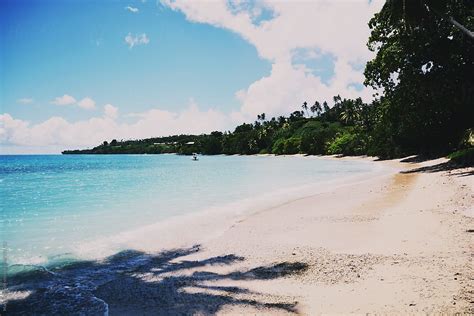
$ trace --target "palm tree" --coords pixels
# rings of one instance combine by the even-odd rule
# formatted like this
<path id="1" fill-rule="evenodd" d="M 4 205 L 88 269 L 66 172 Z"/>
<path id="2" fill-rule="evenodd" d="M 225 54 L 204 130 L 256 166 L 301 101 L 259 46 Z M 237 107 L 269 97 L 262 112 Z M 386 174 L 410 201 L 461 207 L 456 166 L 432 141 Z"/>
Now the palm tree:
<path id="1" fill-rule="evenodd" d="M 349 124 L 354 124 L 359 120 L 360 116 L 360 109 L 362 102 L 363 101 L 359 98 L 355 102 L 351 100 L 344 100 L 343 105 L 343 110 L 340 115 L 340 118 L 344 123 Z"/>
<path id="2" fill-rule="evenodd" d="M 474 40 L 474 32 L 469 30 L 463 25 L 457 21 L 452 16 L 447 13 L 446 7 L 447 1 L 445 0 L 387 0 L 381 11 L 388 14 L 390 18 L 397 21 L 401 20 L 406 23 L 407 26 L 415 25 L 422 19 L 430 15 L 430 13 L 434 13 L 439 17 L 448 21 L 468 37 Z"/>
<path id="3" fill-rule="evenodd" d="M 317 101 L 315 101 L 314 105 L 310 107 L 310 109 L 314 116 L 315 112 L 317 117 L 318 116 L 321 114 L 322 110 L 321 104 Z"/>
<path id="4" fill-rule="evenodd" d="M 342 112 L 341 113 L 340 118 L 344 123 L 348 124 L 352 123 L 356 120 L 357 116 L 357 114 L 352 107 L 348 107 Z"/>
<path id="5" fill-rule="evenodd" d="M 302 109 L 306 112 L 307 116 L 309 116 L 308 113 L 308 109 L 307 102 L 305 101 L 302 106 Z"/>
<path id="6" fill-rule="evenodd" d="M 325 101 L 323 102 L 323 106 L 324 112 L 330 111 L 328 110 L 330 109 L 327 102 Z"/>

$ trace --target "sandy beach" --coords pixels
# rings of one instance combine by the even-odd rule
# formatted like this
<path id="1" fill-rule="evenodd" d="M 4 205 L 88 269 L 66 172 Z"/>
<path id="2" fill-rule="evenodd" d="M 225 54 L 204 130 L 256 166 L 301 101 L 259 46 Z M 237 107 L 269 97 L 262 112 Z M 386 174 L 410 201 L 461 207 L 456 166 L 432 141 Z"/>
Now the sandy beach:
<path id="1" fill-rule="evenodd" d="M 229 228 L 199 245 L 158 256 L 158 264 L 109 283 L 97 289 L 97 296 L 107 302 L 112 313 L 131 313 L 137 309 L 145 313 L 230 314 L 296 314 L 387 313 L 392 314 L 474 312 L 474 299 L 472 255 L 474 198 L 474 168 L 449 170 L 443 159 L 419 163 L 391 161 L 375 163 L 390 165 L 384 175 L 297 200 L 247 215 L 234 223 Z"/>
<path id="2" fill-rule="evenodd" d="M 228 218 L 210 218 L 209 214 L 188 222 L 182 222 L 167 233 L 156 234 L 156 227 L 151 226 L 143 231 L 133 248 L 144 252 L 126 254 L 127 260 L 135 258 L 138 263 L 131 268 L 120 268 L 115 277 L 109 279 L 90 291 L 98 310 L 113 314 L 198 314 L 238 315 L 243 314 L 300 315 L 364 313 L 391 314 L 424 313 L 474 313 L 474 278 L 472 262 L 474 227 L 474 168 L 453 168 L 443 159 L 414 163 L 408 158 L 404 162 L 394 161 L 372 162 L 385 166 L 384 171 L 366 179 L 351 182 L 305 197 Z M 44 298 L 32 296 L 20 304 L 45 304 L 43 311 L 49 310 Z M 115 273 L 122 257 L 118 256 L 100 264 L 113 266 Z M 13 303 L 9 310 L 21 307 Z M 143 243 L 143 236 L 148 236 L 147 243 Z M 61 299 L 53 295 L 50 299 Z"/>
<path id="3" fill-rule="evenodd" d="M 0 315 L 104 315 L 193 315 L 474 315 L 474 0 L 419 1 L 237 0 L 76 1 L 0 0 L 0 69 Z"/>

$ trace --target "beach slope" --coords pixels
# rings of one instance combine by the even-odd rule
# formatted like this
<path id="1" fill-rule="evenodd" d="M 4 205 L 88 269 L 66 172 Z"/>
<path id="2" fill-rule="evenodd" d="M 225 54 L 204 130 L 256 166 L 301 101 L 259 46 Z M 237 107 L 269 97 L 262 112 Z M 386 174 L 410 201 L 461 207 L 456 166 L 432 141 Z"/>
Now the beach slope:
<path id="1" fill-rule="evenodd" d="M 125 279 L 119 279 L 100 288 L 97 294 L 108 303 L 111 311 L 124 312 L 140 309 L 146 313 L 155 310 L 200 313 L 234 314 L 251 313 L 261 314 L 380 313 L 474 312 L 472 256 L 474 191 L 473 168 L 453 169 L 442 159 L 420 163 L 391 161 L 378 163 L 388 164 L 396 170 L 382 176 L 297 200 L 251 214 L 235 223 L 223 233 L 170 260 L 175 267 L 157 275 L 147 271 L 135 276 L 145 283 L 135 281 L 136 292 L 129 301 L 115 295 L 128 283 Z M 160 303 L 152 295 L 142 296 L 155 281 L 173 288 L 172 292 L 160 287 L 154 295 L 173 295 L 170 301 L 179 304 Z"/>

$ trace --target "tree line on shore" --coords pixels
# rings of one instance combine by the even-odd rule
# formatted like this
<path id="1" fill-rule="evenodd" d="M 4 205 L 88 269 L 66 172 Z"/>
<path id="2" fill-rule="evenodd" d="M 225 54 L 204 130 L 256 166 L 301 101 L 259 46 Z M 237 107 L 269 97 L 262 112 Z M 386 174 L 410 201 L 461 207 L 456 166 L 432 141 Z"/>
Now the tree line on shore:
<path id="1" fill-rule="evenodd" d="M 474 152 L 474 41 L 468 31 L 474 29 L 474 3 L 468 0 L 435 1 L 431 0 L 407 2 L 399 0 L 390 0 L 369 22 L 371 33 L 368 42 L 369 49 L 375 52 L 375 58 L 367 63 L 364 71 L 365 85 L 373 87 L 377 92 L 372 103 L 364 103 L 360 98 L 348 99 L 336 95 L 330 103 L 317 101 L 305 102 L 288 116 L 267 118 L 265 113 L 258 115 L 256 122 L 238 125 L 233 132 L 215 132 L 199 135 L 179 135 L 138 140 L 116 141 L 106 142 L 92 149 L 64 151 L 63 154 L 128 154 L 132 153 L 149 154 L 171 153 L 188 154 L 195 152 L 205 154 L 294 154 L 299 153 L 315 155 L 323 154 L 368 155 L 390 158 L 414 154 L 446 154 L 459 149 L 473 160 Z"/>

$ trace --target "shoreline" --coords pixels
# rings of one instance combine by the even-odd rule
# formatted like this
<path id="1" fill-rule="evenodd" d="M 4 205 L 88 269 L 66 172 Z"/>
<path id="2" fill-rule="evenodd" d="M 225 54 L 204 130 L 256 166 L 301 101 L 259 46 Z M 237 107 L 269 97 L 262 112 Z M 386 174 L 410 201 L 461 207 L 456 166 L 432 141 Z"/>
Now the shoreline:
<path id="1" fill-rule="evenodd" d="M 372 156 L 365 159 L 357 159 L 355 160 L 374 165 L 373 170 L 354 175 L 347 175 L 339 178 L 323 181 L 319 181 L 294 187 L 268 192 L 259 197 L 245 198 L 211 207 L 192 213 L 172 216 L 163 220 L 107 237 L 102 237 L 92 241 L 83 243 L 74 249 L 74 253 L 85 259 L 101 260 L 121 250 L 132 249 L 152 253 L 156 253 L 170 248 L 189 247 L 217 237 L 234 224 L 252 215 L 265 211 L 270 211 L 274 208 L 299 200 L 312 197 L 350 185 L 361 184 L 374 178 L 385 177 L 396 171 L 392 166 L 374 164 Z M 307 156 L 299 155 L 271 156 L 278 158 L 295 158 L 325 160 L 335 160 L 340 159 L 329 156 Z M 175 236 L 180 236 L 180 241 L 176 243 Z M 96 247 L 99 243 L 104 245 Z"/>
<path id="2" fill-rule="evenodd" d="M 191 246 L 198 241 L 202 241 L 214 237 L 238 221 L 254 213 L 271 209 L 280 205 L 336 189 L 342 186 L 364 182 L 371 178 L 383 176 L 393 171 L 393 167 L 388 167 L 381 164 L 375 164 L 372 157 L 353 159 L 354 158 L 342 159 L 331 156 L 310 156 L 298 154 L 294 155 L 259 155 L 263 157 L 273 157 L 270 159 L 294 159 L 297 164 L 299 159 L 341 161 L 346 160 L 354 160 L 371 165 L 371 170 L 357 173 L 353 175 L 349 174 L 336 175 L 333 179 L 313 182 L 276 190 L 271 190 L 257 197 L 248 197 L 201 209 L 191 213 L 176 215 L 148 224 L 128 229 L 119 233 L 100 237 L 79 243 L 63 254 L 57 254 L 53 256 L 54 262 L 45 257 L 36 256 L 32 261 L 15 262 L 15 266 L 20 266 L 43 269 L 54 268 L 57 260 L 60 266 L 64 264 L 63 260 L 69 260 L 73 263 L 88 260 L 102 260 L 120 251 L 130 249 L 154 253 L 172 247 L 178 247 Z M 181 236 L 182 243 L 177 244 L 173 236 Z"/>
<path id="3" fill-rule="evenodd" d="M 381 174 L 356 182 L 345 183 L 311 195 L 289 200 L 264 208 L 258 208 L 221 221 L 210 214 L 202 214 L 201 233 L 196 231 L 196 222 L 184 223 L 178 240 L 174 234 L 163 247 L 156 247 L 165 237 L 150 233 L 157 228 L 152 226 L 140 237 L 148 237 L 148 244 L 138 237 L 135 248 L 150 253 L 142 263 L 131 265 L 115 277 L 99 284 L 89 290 L 95 300 L 103 302 L 112 314 L 136 312 L 146 314 L 157 310 L 161 313 L 272 314 L 372 313 L 436 313 L 473 312 L 473 288 L 469 284 L 474 276 L 470 264 L 472 249 L 470 242 L 474 219 L 468 216 L 474 209 L 474 189 L 473 168 L 432 172 L 399 173 L 442 163 L 443 159 L 421 163 L 402 163 L 398 161 L 373 162 L 373 158 L 361 158 L 385 168 Z M 361 159 L 353 158 L 320 157 L 324 159 Z M 158 297 L 167 297 L 165 302 Z"/>
<path id="4" fill-rule="evenodd" d="M 206 265 L 177 272 L 171 272 L 170 277 L 208 272 L 225 276 L 222 280 L 214 278 L 202 281 L 206 288 L 192 284 L 184 291 L 230 296 L 234 299 L 263 301 L 266 306 L 296 303 L 293 310 L 257 307 L 253 304 L 225 304 L 218 314 L 258 313 L 263 314 L 292 314 L 296 312 L 306 315 L 325 313 L 373 313 L 459 312 L 472 311 L 472 290 L 467 283 L 473 275 L 469 265 L 469 229 L 474 222 L 462 214 L 469 206 L 469 202 L 460 203 L 453 197 L 460 194 L 459 188 L 465 188 L 459 199 L 472 201 L 474 197 L 467 195 L 474 184 L 470 177 L 454 178 L 445 173 L 403 173 L 398 172 L 445 162 L 440 160 L 418 164 L 406 164 L 395 161 L 376 162 L 390 168 L 383 175 L 333 188 L 327 191 L 293 200 L 246 215 L 223 232 L 204 241 L 197 252 L 176 261 L 204 262 L 210 258 L 233 256 L 245 258 L 230 265 Z M 234 271 L 252 271 L 269 268 L 268 275 L 261 280 L 258 276 L 253 280 L 227 278 Z M 122 312 L 125 306 L 119 302 L 109 301 L 112 295 L 107 295 L 105 301 L 110 302 L 111 311 Z M 229 293 L 224 289 L 230 286 L 252 291 L 250 295 Z M 100 288 L 99 293 L 114 292 L 115 286 L 121 287 L 121 280 Z M 298 264 L 306 265 L 304 271 L 293 271 L 291 267 Z M 290 271 L 279 271 L 278 267 L 286 263 Z M 146 275 L 141 276 L 148 282 L 156 280 Z M 339 304 L 342 298 L 346 304 Z"/>
<path id="5" fill-rule="evenodd" d="M 299 198 L 312 192 L 315 185 L 319 186 L 329 180 L 320 180 L 316 174 L 316 178 L 306 177 L 304 181 L 292 181 L 297 185 L 283 185 L 283 189 L 276 191 L 275 186 L 257 191 L 259 196 L 263 195 L 263 199 L 256 196 L 242 195 L 233 199 L 218 201 L 212 206 L 204 206 L 195 208 L 192 212 L 184 211 L 179 214 L 161 219 L 156 219 L 133 226 L 128 225 L 123 229 L 114 231 L 106 237 L 100 236 L 89 238 L 83 243 L 80 238 L 78 243 L 74 243 L 74 247 L 64 247 L 63 252 L 43 254 L 39 253 L 32 256 L 14 256 L 9 259 L 10 263 L 23 269 L 19 266 L 30 266 L 33 270 L 36 265 L 39 269 L 54 267 L 57 260 L 61 266 L 65 260 L 95 260 L 102 259 L 123 249 L 129 249 L 125 235 L 132 235 L 138 231 L 164 228 L 169 231 L 183 220 L 191 224 L 195 218 L 207 221 L 203 218 L 213 216 L 222 217 L 221 213 L 224 209 L 225 215 L 241 214 L 256 208 L 267 208 L 294 198 Z M 306 165 L 313 163 L 308 159 L 329 160 L 319 157 L 303 157 L 303 155 L 289 155 L 269 158 L 268 159 L 286 160 L 289 164 L 297 163 L 301 159 L 306 160 Z M 373 166 L 356 165 L 354 170 L 357 177 L 368 172 L 372 172 Z M 103 248 L 108 251 L 101 254 L 100 249 L 96 250 L 89 246 L 98 242 L 104 243 Z M 341 177 L 348 180 L 355 176 L 349 173 L 335 175 L 336 181 L 330 180 L 330 182 L 338 182 L 337 177 Z M 110 249 L 105 242 L 108 239 L 113 241 L 117 236 L 119 240 L 112 242 L 114 249 Z M 140 248 L 140 242 L 136 241 L 133 245 L 133 249 Z M 260 163 L 267 161 L 264 159 L 252 158 Z M 146 251 L 156 251 L 157 249 L 148 247 Z M 337 164 L 337 168 L 345 166 L 342 162 L 341 165 Z M 230 213 L 225 209 L 233 209 Z M 167 156 L 176 154 L 161 154 Z M 298 172 L 294 178 L 299 178 Z M 166 247 L 173 246 L 168 243 Z M 128 209 L 133 211 L 133 207 Z M 13 268 L 13 272 L 18 270 Z M 368 164 L 371 162 L 363 162 Z M 140 206 L 137 206 L 138 211 Z"/>

